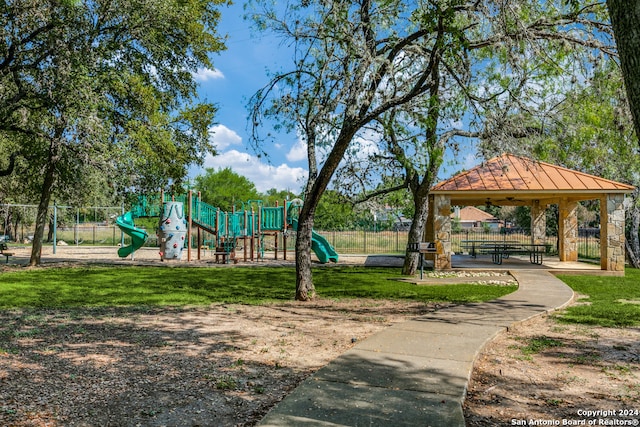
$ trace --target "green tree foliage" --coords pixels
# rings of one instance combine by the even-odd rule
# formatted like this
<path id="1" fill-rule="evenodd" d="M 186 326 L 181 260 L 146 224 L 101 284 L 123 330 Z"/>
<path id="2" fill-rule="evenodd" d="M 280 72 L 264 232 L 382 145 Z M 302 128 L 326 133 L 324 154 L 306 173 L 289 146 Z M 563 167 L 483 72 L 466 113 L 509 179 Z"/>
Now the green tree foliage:
<path id="1" fill-rule="evenodd" d="M 300 196 L 288 190 L 278 190 L 273 188 L 268 190 L 265 194 L 261 195 L 261 198 L 265 206 L 275 206 L 276 204 L 281 205 L 286 201 L 295 199 Z"/>
<path id="2" fill-rule="evenodd" d="M 216 170 L 212 168 L 207 168 L 205 175 L 196 176 L 195 183 L 196 190 L 200 191 L 202 200 L 212 205 L 225 211 L 231 211 L 234 207 L 239 210 L 245 201 L 262 199 L 253 182 L 245 177 L 233 172 L 231 167 Z"/>
<path id="3" fill-rule="evenodd" d="M 9 152 L 17 151 L 25 161 L 21 173 L 22 185 L 39 194 L 39 205 L 31 264 L 39 263 L 42 237 L 48 209 L 53 193 L 60 200 L 67 200 L 87 187 L 90 176 L 119 193 L 132 188 L 148 189 L 162 187 L 171 182 L 179 184 L 189 165 L 201 161 L 206 153 L 213 150 L 207 134 L 215 111 L 214 105 L 197 102 L 194 72 L 201 67 L 211 67 L 209 55 L 224 48 L 215 30 L 219 17 L 218 7 L 226 0 L 95 0 L 91 1 L 9 0 L 0 4 L 3 25 L 0 29 L 0 132 L 6 139 Z"/>
<path id="4" fill-rule="evenodd" d="M 315 227 L 321 230 L 341 230 L 352 229 L 358 220 L 358 216 L 351 201 L 346 198 L 334 190 L 328 190 L 323 195 L 317 209 L 315 221 Z"/>
<path id="5" fill-rule="evenodd" d="M 640 151 L 638 141 L 635 135 L 633 122 L 622 80 L 622 73 L 614 61 L 603 61 L 595 70 L 592 78 L 584 84 L 577 84 L 568 92 L 566 100 L 560 104 L 547 127 L 546 133 L 534 142 L 534 151 L 539 158 L 592 174 L 640 187 Z M 631 201 L 626 208 L 630 226 L 627 233 L 627 250 L 635 260 L 640 258 L 640 193 L 637 189 L 631 196 Z"/>

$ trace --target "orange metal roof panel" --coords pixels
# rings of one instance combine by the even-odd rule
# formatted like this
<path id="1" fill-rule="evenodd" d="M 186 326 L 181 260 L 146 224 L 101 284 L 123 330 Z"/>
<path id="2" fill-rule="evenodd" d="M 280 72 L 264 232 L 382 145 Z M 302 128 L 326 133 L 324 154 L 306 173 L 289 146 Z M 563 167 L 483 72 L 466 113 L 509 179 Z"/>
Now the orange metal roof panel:
<path id="1" fill-rule="evenodd" d="M 503 167 L 504 165 L 497 161 L 494 162 L 490 161 L 481 168 L 486 171 L 486 175 L 492 177 L 495 184 L 496 185 L 486 189 L 491 190 L 512 190 L 513 187 L 509 179 L 505 176 Z"/>
<path id="2" fill-rule="evenodd" d="M 508 179 L 514 190 L 527 190 L 529 189 L 526 182 L 518 169 L 512 159 L 508 159 L 508 162 L 504 162 L 507 167 L 504 170 L 504 176 Z"/>
<path id="3" fill-rule="evenodd" d="M 545 167 L 538 163 L 534 163 L 531 167 L 536 177 L 541 190 L 557 189 L 557 187 L 548 173 Z"/>
<path id="4" fill-rule="evenodd" d="M 550 164 L 508 154 L 503 154 L 502 156 L 494 158 L 470 170 L 457 175 L 448 180 L 439 183 L 433 187 L 432 191 L 544 191 L 579 191 L 583 190 L 622 191 L 631 191 L 635 188 L 632 186 L 590 175 Z"/>
<path id="5" fill-rule="evenodd" d="M 542 190 L 543 186 L 540 181 L 539 175 L 542 170 L 535 162 L 529 161 L 526 159 L 511 156 L 510 160 L 513 167 L 519 174 L 526 188 L 530 190 Z"/>
<path id="6" fill-rule="evenodd" d="M 472 170 L 465 176 L 466 180 L 463 182 L 457 187 L 461 189 L 466 189 L 470 190 L 479 186 L 485 187 L 485 184 L 480 173 L 476 170 Z"/>
<path id="7" fill-rule="evenodd" d="M 543 166 L 545 171 L 549 177 L 553 187 L 551 189 L 555 188 L 556 189 L 570 189 L 572 188 L 571 184 L 567 181 L 563 175 L 558 169 L 545 167 Z"/>
<path id="8" fill-rule="evenodd" d="M 584 187 L 588 189 L 602 189 L 602 187 L 596 179 L 587 175 L 582 175 L 576 174 L 575 177 L 578 181 L 579 180 Z"/>

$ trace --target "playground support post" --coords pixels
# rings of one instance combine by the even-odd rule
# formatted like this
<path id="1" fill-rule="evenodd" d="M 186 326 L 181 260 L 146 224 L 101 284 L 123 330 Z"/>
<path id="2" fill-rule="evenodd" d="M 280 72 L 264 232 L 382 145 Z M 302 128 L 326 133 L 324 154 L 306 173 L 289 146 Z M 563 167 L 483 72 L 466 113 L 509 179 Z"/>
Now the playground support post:
<path id="1" fill-rule="evenodd" d="M 261 219 L 262 221 L 261 213 L 261 209 L 259 209 L 257 215 L 257 236 L 258 240 L 257 251 L 257 260 L 263 259 L 264 258 L 264 254 L 262 251 L 262 241 L 263 237 L 261 233 Z"/>
<path id="2" fill-rule="evenodd" d="M 121 248 L 125 246 L 124 243 L 125 243 L 124 239 L 125 239 L 124 235 L 125 236 L 124 232 L 122 230 L 120 231 L 121 237 L 121 242 L 120 246 Z M 122 204 L 121 209 L 121 214 L 124 215 L 125 213 L 125 209 L 124 204 Z"/>
<path id="3" fill-rule="evenodd" d="M 274 237 L 274 259 L 277 260 L 278 258 L 278 231 L 276 231 L 273 233 Z M 278 207 L 279 205 L 278 201 L 276 201 L 275 206 Z"/>
<path id="4" fill-rule="evenodd" d="M 283 216 L 283 258 L 286 262 L 287 258 L 287 233 L 288 221 L 287 202 L 285 199 L 284 203 Z"/>
<path id="5" fill-rule="evenodd" d="M 252 236 L 252 249 L 251 260 L 253 261 L 258 259 L 259 241 L 258 231 L 259 223 L 259 217 L 256 211 L 252 210 L 253 221 Z M 255 258 L 253 257 L 255 252 Z"/>
<path id="6" fill-rule="evenodd" d="M 54 256 L 56 254 L 57 246 L 57 203 L 54 199 L 54 206 L 53 231 L 53 252 Z"/>
<path id="7" fill-rule="evenodd" d="M 243 248 L 244 262 L 248 261 L 247 260 L 247 235 L 248 231 L 249 231 L 247 226 L 248 216 L 248 212 L 245 208 L 244 213 L 244 222 L 243 243 Z"/>
<path id="8" fill-rule="evenodd" d="M 188 206 L 188 213 L 187 234 L 187 261 L 191 263 L 191 257 L 192 235 L 192 209 L 193 191 L 189 189 L 188 194 L 188 198 L 187 202 Z"/>
<path id="9" fill-rule="evenodd" d="M 201 228 L 197 226 L 197 260 L 201 260 L 201 251 L 202 241 Z M 201 193 L 202 192 L 198 191 L 197 196 L 198 205 L 197 208 L 198 210 L 196 214 L 198 218 L 201 218 Z"/>

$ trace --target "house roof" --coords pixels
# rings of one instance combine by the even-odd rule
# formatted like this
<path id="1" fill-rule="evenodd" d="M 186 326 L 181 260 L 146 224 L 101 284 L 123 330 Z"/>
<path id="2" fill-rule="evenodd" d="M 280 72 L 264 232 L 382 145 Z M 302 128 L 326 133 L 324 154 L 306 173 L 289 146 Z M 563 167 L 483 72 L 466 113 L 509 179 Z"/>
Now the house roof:
<path id="1" fill-rule="evenodd" d="M 489 201 L 499 205 L 517 205 L 535 199 L 543 199 L 568 196 L 578 200 L 594 199 L 599 195 L 610 193 L 628 193 L 634 190 L 633 186 L 598 177 L 547 163 L 509 154 L 504 154 L 437 184 L 432 189 L 431 194 L 451 194 L 452 204 L 480 204 Z"/>
<path id="2" fill-rule="evenodd" d="M 462 221 L 471 221 L 475 222 L 494 221 L 498 219 L 489 213 L 475 207 L 471 206 L 466 206 L 460 209 L 460 214 L 459 219 Z M 456 214 L 455 212 L 451 214 L 452 219 Z"/>

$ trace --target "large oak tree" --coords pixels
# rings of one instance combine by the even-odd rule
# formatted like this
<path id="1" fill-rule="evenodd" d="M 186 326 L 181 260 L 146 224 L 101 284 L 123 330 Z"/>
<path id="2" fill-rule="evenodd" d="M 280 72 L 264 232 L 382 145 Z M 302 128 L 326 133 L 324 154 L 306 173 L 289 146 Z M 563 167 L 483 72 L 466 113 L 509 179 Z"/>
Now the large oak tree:
<path id="1" fill-rule="evenodd" d="M 253 129 L 259 129 L 265 116 L 276 119 L 278 128 L 296 130 L 306 142 L 309 165 L 309 178 L 300 215 L 296 246 L 297 283 L 296 298 L 303 301 L 312 298 L 315 292 L 311 276 L 311 231 L 318 202 L 354 140 L 366 140 L 375 123 L 395 110 L 410 114 L 417 108 L 424 112 L 419 125 L 424 132 L 424 140 L 431 145 L 435 163 L 426 165 L 421 198 L 425 203 L 415 204 L 420 221 L 415 221 L 409 237 L 420 241 L 427 211 L 425 195 L 443 148 L 436 145 L 447 140 L 445 132 L 474 135 L 499 140 L 504 130 L 513 134 L 516 123 L 505 124 L 506 112 L 528 109 L 528 102 L 547 98 L 549 87 L 534 84 L 564 73 L 573 51 L 579 47 L 611 52 L 611 40 L 606 31 L 604 6 L 597 2 L 584 7 L 573 6 L 564 1 L 542 2 L 533 0 L 499 1 L 432 0 L 410 1 L 397 0 L 387 1 L 361 0 L 350 2 L 326 0 L 315 2 L 290 2 L 272 7 L 260 1 L 254 18 L 258 26 L 279 33 L 294 47 L 293 70 L 276 74 L 270 83 L 251 100 Z M 468 129 L 442 127 L 457 122 L 467 122 Z"/>

